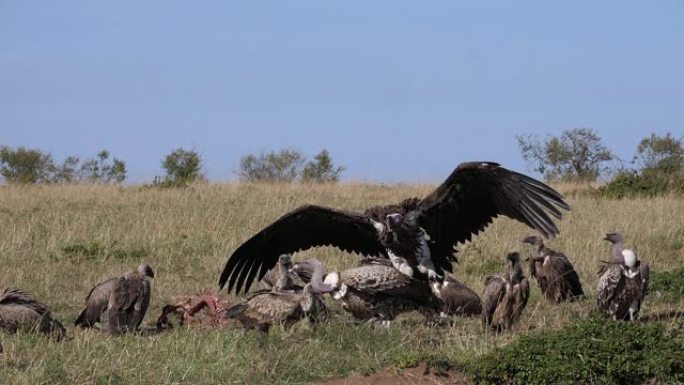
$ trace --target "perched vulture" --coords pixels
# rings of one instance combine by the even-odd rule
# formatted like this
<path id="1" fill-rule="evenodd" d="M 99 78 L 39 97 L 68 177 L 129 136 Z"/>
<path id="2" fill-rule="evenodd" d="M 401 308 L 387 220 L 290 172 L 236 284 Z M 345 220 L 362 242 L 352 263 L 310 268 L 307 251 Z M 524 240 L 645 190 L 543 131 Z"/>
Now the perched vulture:
<path id="1" fill-rule="evenodd" d="M 563 253 L 557 252 L 545 246 L 541 237 L 537 236 L 529 236 L 522 241 L 536 247 L 530 258 L 530 274 L 538 283 L 542 292 L 545 296 L 548 302 L 556 304 L 569 299 L 571 300 L 584 296 L 579 277 L 572 264 L 569 260 Z"/>
<path id="2" fill-rule="evenodd" d="M 48 334 L 60 339 L 65 336 L 66 331 L 62 324 L 53 318 L 47 306 L 37 301 L 28 294 L 16 289 L 7 288 L 5 289 L 0 289 L 0 328 L 14 334 L 18 330 L 26 330 Z"/>
<path id="3" fill-rule="evenodd" d="M 490 162 L 470 162 L 459 165 L 440 186 L 423 199 L 411 198 L 396 204 L 368 208 L 364 213 L 353 213 L 315 205 L 305 205 L 286 214 L 257 233 L 235 250 L 228 260 L 219 279 L 220 288 L 228 284 L 228 291 L 248 291 L 255 279 L 260 279 L 275 265 L 280 255 L 319 246 L 329 245 L 362 255 L 389 258 L 395 267 L 408 276 L 425 280 L 443 281 L 444 271 L 452 271 L 452 264 L 455 260 L 455 246 L 470 239 L 484 229 L 499 215 L 504 215 L 526 224 L 548 238 L 560 232 L 551 217 L 562 218 L 562 211 L 571 209 L 559 193 L 541 182 Z"/>
<path id="4" fill-rule="evenodd" d="M 253 328 L 266 333 L 272 325 L 281 323 L 288 327 L 298 320 L 308 317 L 312 319 L 320 302 L 318 295 L 331 292 L 333 288 L 322 282 L 323 266 L 319 261 L 314 267 L 311 282 L 306 284 L 302 290 L 298 292 L 292 290 L 282 291 L 277 290 L 261 292 L 253 295 L 245 301 L 226 310 L 225 314 L 230 318 L 239 320 L 247 328 Z"/>
<path id="5" fill-rule="evenodd" d="M 623 247 L 623 236 L 619 233 L 608 233 L 604 239 L 612 242 L 612 261 L 604 264 L 599 270 L 599 278 L 597 286 L 597 303 L 599 310 L 609 315 L 616 320 L 634 320 L 638 318 L 638 314 L 647 289 L 650 270 L 648 264 L 639 261 L 634 251 Z"/>
<path id="6" fill-rule="evenodd" d="M 262 285 L 265 289 L 272 290 L 272 289 L 281 291 L 288 290 L 302 290 L 306 282 L 292 270 L 293 264 L 290 254 L 281 254 L 278 259 L 278 264 L 272 269 L 268 270 L 261 281 Z"/>
<path id="7" fill-rule="evenodd" d="M 503 275 L 488 276 L 485 280 L 485 288 L 482 297 L 482 320 L 483 328 L 491 327 L 494 331 L 500 331 L 510 329 L 518 320 L 528 301 L 530 290 L 528 281 L 524 276 L 519 253 L 513 252 L 506 255 L 510 263 Z"/>
<path id="8" fill-rule="evenodd" d="M 433 294 L 428 283 L 408 276 L 399 271 L 386 259 L 368 259 L 361 262 L 359 266 L 338 272 L 331 272 L 326 275 L 325 282 L 334 289 L 331 294 L 334 299 L 340 301 L 344 310 L 351 314 L 354 319 L 372 322 L 378 322 L 386 326 L 400 313 L 416 310 L 422 313 L 428 320 L 432 320 L 439 309 L 439 302 Z M 297 264 L 299 269 L 305 262 Z"/>
<path id="9" fill-rule="evenodd" d="M 438 282 L 433 282 L 431 286 L 434 294 L 440 301 L 440 313 L 443 315 L 457 315 L 468 316 L 481 314 L 482 307 L 480 297 L 473 291 L 462 283 L 447 275 L 442 283 Z"/>
<path id="10" fill-rule="evenodd" d="M 113 334 L 129 330 L 136 330 L 142 321 L 149 305 L 151 290 L 151 285 L 148 279 L 154 278 L 154 272 L 148 264 L 141 264 L 136 271 L 127 272 L 122 276 L 109 279 L 96 285 L 91 291 L 86 299 L 86 306 L 77 319 L 75 325 L 85 328 L 94 327 L 96 323 L 105 321 L 107 331 Z"/>

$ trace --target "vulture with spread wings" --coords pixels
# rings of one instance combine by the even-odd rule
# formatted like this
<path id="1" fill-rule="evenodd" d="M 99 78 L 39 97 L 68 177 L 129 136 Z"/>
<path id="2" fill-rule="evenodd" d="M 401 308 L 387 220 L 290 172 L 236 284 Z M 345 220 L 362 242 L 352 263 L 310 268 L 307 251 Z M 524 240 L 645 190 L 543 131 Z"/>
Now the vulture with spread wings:
<path id="1" fill-rule="evenodd" d="M 469 162 L 460 164 L 439 187 L 423 199 L 409 198 L 397 204 L 372 207 L 360 214 L 311 205 L 302 206 L 288 213 L 256 234 L 239 247 L 228 260 L 218 282 L 222 288 L 228 283 L 228 291 L 248 291 L 254 280 L 262 278 L 277 262 L 280 255 L 319 246 L 334 246 L 346 251 L 363 255 L 389 258 L 397 269 L 408 276 L 442 282 L 445 271 L 452 271 L 452 262 L 456 261 L 455 246 L 466 241 L 483 230 L 499 215 L 504 215 L 526 224 L 546 237 L 552 237 L 560 232 L 551 217 L 562 219 L 561 209 L 571 209 L 560 194 L 544 183 L 491 162 Z"/>

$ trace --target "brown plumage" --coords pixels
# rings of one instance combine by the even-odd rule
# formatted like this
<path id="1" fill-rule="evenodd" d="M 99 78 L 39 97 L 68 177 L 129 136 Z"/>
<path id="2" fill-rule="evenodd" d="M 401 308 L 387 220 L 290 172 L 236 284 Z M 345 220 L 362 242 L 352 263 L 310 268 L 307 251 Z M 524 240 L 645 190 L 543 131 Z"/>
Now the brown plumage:
<path id="1" fill-rule="evenodd" d="M 634 320 L 638 318 L 639 312 L 648 287 L 648 278 L 650 271 L 648 264 L 640 262 L 633 250 L 624 248 L 622 235 L 618 233 L 608 233 L 605 239 L 613 244 L 611 254 L 613 260 L 604 264 L 599 270 L 599 277 L 597 285 L 597 305 L 599 310 L 607 314 L 616 320 Z"/>
<path id="2" fill-rule="evenodd" d="M 60 339 L 64 337 L 67 332 L 60 322 L 52 318 L 52 315 L 47 306 L 37 301 L 28 294 L 19 290 L 10 288 L 0 289 L 0 328 L 8 332 L 13 333 L 19 330 L 26 330 L 48 334 Z"/>
<path id="3" fill-rule="evenodd" d="M 220 287 L 227 285 L 229 291 L 248 291 L 255 279 L 261 279 L 277 262 L 279 255 L 319 246 L 329 245 L 362 255 L 389 258 L 401 272 L 420 279 L 441 280 L 445 271 L 452 271 L 452 264 L 455 260 L 455 246 L 470 239 L 484 229 L 499 215 L 504 215 L 526 224 L 548 237 L 558 233 L 558 229 L 551 217 L 562 218 L 561 210 L 571 209 L 559 193 L 543 183 L 490 162 L 471 162 L 459 165 L 439 187 L 423 199 L 409 198 L 397 204 L 369 208 L 363 213 L 352 213 L 314 205 L 302 206 L 284 215 L 239 246 L 229 258 L 219 279 Z"/>
<path id="4" fill-rule="evenodd" d="M 292 270 L 293 265 L 291 255 L 287 254 L 283 254 L 279 256 L 278 263 L 274 268 L 268 270 L 261 281 L 263 287 L 268 290 L 278 290 L 282 291 L 287 290 L 302 290 L 306 282 L 294 272 Z"/>
<path id="5" fill-rule="evenodd" d="M 480 297 L 473 291 L 462 283 L 452 277 L 446 276 L 443 283 L 436 282 L 432 283 L 432 290 L 435 295 L 440 301 L 440 312 L 444 315 L 449 315 L 468 316 L 481 314 L 482 308 Z"/>
<path id="6" fill-rule="evenodd" d="M 322 282 L 323 271 L 324 267 L 319 261 L 315 260 L 311 282 L 306 284 L 301 291 L 288 290 L 286 291 L 276 290 L 261 292 L 253 295 L 245 301 L 226 310 L 226 316 L 238 320 L 247 328 L 254 328 L 261 331 L 266 332 L 275 324 L 283 324 L 287 327 L 299 320 L 308 317 L 313 320 L 314 315 L 321 309 L 317 308 L 323 303 L 318 295 L 333 291 L 330 286 Z"/>
<path id="7" fill-rule="evenodd" d="M 535 249 L 530 258 L 530 274 L 538 283 L 541 290 L 548 302 L 556 304 L 569 299 L 571 300 L 584 296 L 579 277 L 572 264 L 569 260 L 563 253 L 557 252 L 545 246 L 541 237 L 537 236 L 528 236 L 522 242 L 533 245 Z"/>
<path id="8" fill-rule="evenodd" d="M 137 329 L 142 321 L 149 304 L 151 286 L 147 278 L 153 278 L 154 274 L 150 266 L 146 264 L 141 264 L 136 271 L 127 272 L 123 276 L 111 278 L 98 284 L 91 290 L 86 299 L 86 305 L 74 324 L 84 328 L 94 327 L 97 323 L 104 323 L 109 333 L 116 333 L 131 329 Z M 114 324 L 110 325 L 111 320 Z"/>
<path id="9" fill-rule="evenodd" d="M 325 282 L 331 285 L 335 290 L 331 293 L 334 299 L 340 301 L 344 310 L 351 314 L 354 319 L 359 320 L 386 322 L 392 321 L 399 314 L 409 311 L 420 311 L 429 321 L 434 317 L 439 309 L 439 303 L 426 282 L 412 278 L 400 272 L 385 260 L 365 260 L 360 266 L 337 272 L 327 273 Z"/>
<path id="10" fill-rule="evenodd" d="M 137 331 L 143 320 L 149 305 L 151 294 L 151 284 L 149 278 L 153 278 L 154 274 L 151 268 L 147 264 L 142 264 L 136 272 L 128 273 L 118 280 L 118 284 L 114 288 L 109 297 L 107 309 L 107 330 L 110 334 L 114 334 Z"/>
<path id="11" fill-rule="evenodd" d="M 506 256 L 510 263 L 503 275 L 488 276 L 485 280 L 485 288 L 482 298 L 482 324 L 485 329 L 489 327 L 496 331 L 508 330 L 518 321 L 527 303 L 530 290 L 528 280 L 524 277 L 518 253 L 513 251 Z"/>

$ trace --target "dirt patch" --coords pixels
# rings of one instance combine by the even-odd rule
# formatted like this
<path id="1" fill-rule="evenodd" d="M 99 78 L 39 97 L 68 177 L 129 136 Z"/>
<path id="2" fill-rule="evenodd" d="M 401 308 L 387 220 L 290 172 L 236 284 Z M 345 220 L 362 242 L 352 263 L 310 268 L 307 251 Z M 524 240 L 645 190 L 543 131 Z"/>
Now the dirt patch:
<path id="1" fill-rule="evenodd" d="M 355 375 L 349 377 L 331 380 L 324 382 L 318 383 L 318 385 L 448 385 L 473 385 L 472 381 L 462 373 L 454 370 L 436 373 L 429 368 L 424 364 L 412 368 L 402 369 L 386 369 L 368 376 Z"/>

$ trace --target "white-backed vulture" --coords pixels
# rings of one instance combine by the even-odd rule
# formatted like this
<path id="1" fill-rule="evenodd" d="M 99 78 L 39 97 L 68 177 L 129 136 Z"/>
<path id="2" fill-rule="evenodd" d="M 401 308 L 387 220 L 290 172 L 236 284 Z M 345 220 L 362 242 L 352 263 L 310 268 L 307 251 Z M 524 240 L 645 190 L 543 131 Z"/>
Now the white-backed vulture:
<path id="1" fill-rule="evenodd" d="M 623 248 L 623 236 L 618 233 L 608 233 L 604 239 L 613 243 L 611 254 L 612 262 L 606 262 L 599 270 L 599 277 L 597 285 L 597 305 L 599 310 L 609 315 L 615 320 L 634 320 L 638 318 L 641 305 L 645 295 L 648 284 L 649 269 L 648 264 L 640 262 L 633 250 Z"/>
<path id="2" fill-rule="evenodd" d="M 254 328 L 266 333 L 274 324 L 282 323 L 287 327 L 299 320 L 313 315 L 320 300 L 317 295 L 331 292 L 333 288 L 322 282 L 323 266 L 319 261 L 314 267 L 311 282 L 306 284 L 302 290 L 298 292 L 292 290 L 282 291 L 276 290 L 261 292 L 253 295 L 245 301 L 226 310 L 226 317 L 239 320 L 245 328 Z"/>
<path id="3" fill-rule="evenodd" d="M 555 251 L 545 246 L 541 237 L 537 236 L 529 236 L 522 241 L 536 247 L 530 258 L 530 274 L 538 283 L 541 290 L 548 302 L 556 304 L 569 299 L 573 300 L 584 296 L 579 277 L 572 264 L 569 260 L 563 253 Z"/>
<path id="4" fill-rule="evenodd" d="M 19 330 L 24 330 L 43 333 L 61 339 L 66 335 L 66 331 L 62 324 L 53 318 L 50 311 L 47 306 L 37 301 L 30 295 L 22 291 L 11 288 L 0 289 L 0 328 L 13 334 Z"/>
<path id="5" fill-rule="evenodd" d="M 438 312 L 440 304 L 432 292 L 428 283 L 403 274 L 385 259 L 368 259 L 362 261 L 359 266 L 338 272 L 331 272 L 326 275 L 325 282 L 335 289 L 331 294 L 334 299 L 341 302 L 342 308 L 353 316 L 354 320 L 362 320 L 372 322 L 380 322 L 386 326 L 400 313 L 417 310 L 431 321 Z"/>
<path id="6" fill-rule="evenodd" d="M 149 305 L 151 285 L 147 278 L 154 278 L 154 272 L 148 264 L 141 264 L 136 271 L 127 272 L 122 276 L 111 278 L 96 285 L 87 296 L 85 307 L 75 322 L 75 325 L 85 328 L 93 327 L 98 323 L 106 323 L 106 329 L 111 333 L 117 333 L 125 330 L 138 328 Z M 114 324 L 110 325 L 111 320 Z"/>
<path id="7" fill-rule="evenodd" d="M 488 276 L 485 280 L 485 288 L 482 297 L 482 324 L 485 329 L 489 327 L 496 331 L 508 330 L 518 321 L 523 310 L 527 304 L 529 297 L 530 290 L 528 281 L 524 276 L 518 252 L 511 252 L 506 256 L 510 263 L 503 275 Z"/>
<path id="8" fill-rule="evenodd" d="M 449 315 L 468 316 L 481 314 L 482 308 L 480 297 L 473 291 L 465 285 L 452 277 L 447 276 L 442 283 L 434 281 L 431 285 L 433 292 L 440 302 L 440 311 L 441 315 Z"/>
<path id="9" fill-rule="evenodd" d="M 306 282 L 292 270 L 293 264 L 290 254 L 283 254 L 279 256 L 278 263 L 276 266 L 266 272 L 266 273 L 261 281 L 263 287 L 268 290 L 278 290 L 282 291 L 287 290 L 302 290 Z"/>
<path id="10" fill-rule="evenodd" d="M 443 281 L 444 271 L 452 271 L 452 262 L 456 261 L 455 246 L 470 239 L 484 229 L 499 215 L 504 215 L 526 224 L 548 238 L 560 232 L 551 217 L 562 218 L 562 211 L 571 209 L 559 193 L 541 182 L 491 162 L 461 163 L 438 188 L 422 199 L 410 198 L 393 205 L 372 207 L 361 213 L 348 212 L 320 206 L 306 205 L 289 212 L 257 233 L 235 250 L 228 260 L 219 278 L 220 287 L 228 286 L 228 291 L 247 292 L 255 279 L 260 279 L 275 265 L 280 255 L 319 246 L 332 246 L 362 255 L 388 258 L 399 271 L 409 276 L 428 281 Z"/>

